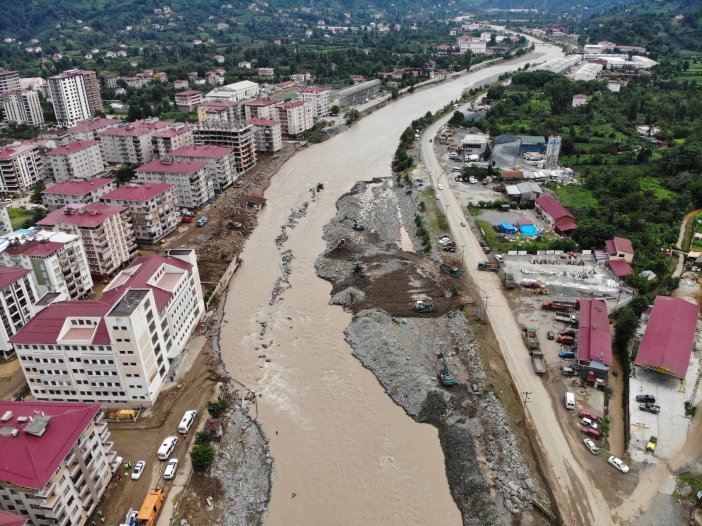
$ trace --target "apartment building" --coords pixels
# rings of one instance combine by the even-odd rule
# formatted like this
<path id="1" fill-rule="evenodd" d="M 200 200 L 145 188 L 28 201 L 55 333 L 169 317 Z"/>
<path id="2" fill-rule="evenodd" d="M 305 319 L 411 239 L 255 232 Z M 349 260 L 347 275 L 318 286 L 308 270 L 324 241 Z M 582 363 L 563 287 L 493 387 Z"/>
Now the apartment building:
<path id="1" fill-rule="evenodd" d="M 280 121 L 269 119 L 252 119 L 247 122 L 253 127 L 255 148 L 257 152 L 276 152 L 282 149 L 283 144 L 282 139 L 282 129 Z"/>
<path id="2" fill-rule="evenodd" d="M 87 78 L 78 71 L 69 71 L 48 78 L 48 83 L 50 98 L 53 105 L 57 123 L 62 127 L 68 128 L 76 125 L 77 122 L 91 118 L 94 114 L 91 109 L 86 86 Z"/>
<path id="3" fill-rule="evenodd" d="M 21 515 L 33 526 L 83 526 L 97 507 L 113 474 L 112 467 L 116 454 L 111 436 L 99 404 L 8 401 L 3 399 L 0 403 L 0 509 Z"/>
<path id="4" fill-rule="evenodd" d="M 297 136 L 313 126 L 312 108 L 311 105 L 302 100 L 287 102 L 281 102 L 275 105 L 277 114 L 277 118 L 281 123 L 282 133 L 287 136 Z"/>
<path id="5" fill-rule="evenodd" d="M 175 104 L 178 111 L 185 111 L 187 112 L 194 111 L 203 101 L 202 93 L 197 90 L 186 90 L 175 94 Z"/>
<path id="6" fill-rule="evenodd" d="M 473 54 L 486 54 L 486 42 L 478 38 L 467 36 L 461 36 L 457 38 L 457 46 L 459 47 L 460 53 L 464 53 L 469 52 Z"/>
<path id="7" fill-rule="evenodd" d="M 49 176 L 58 184 L 72 179 L 88 179 L 102 172 L 105 168 L 99 142 L 92 140 L 73 141 L 68 145 L 48 151 L 45 156 Z"/>
<path id="8" fill-rule="evenodd" d="M 135 237 L 138 242 L 155 243 L 177 228 L 180 218 L 171 184 L 148 183 L 142 184 L 128 183 L 102 196 L 101 201 L 105 203 L 124 206 L 129 209 Z"/>
<path id="9" fill-rule="evenodd" d="M 200 123 L 193 131 L 196 145 L 218 145 L 231 148 L 234 154 L 236 173 L 241 174 L 247 171 L 255 165 L 256 159 L 253 129 L 251 125 L 212 124 Z"/>
<path id="10" fill-rule="evenodd" d="M 33 304 L 37 301 L 37 294 L 32 280 L 29 276 L 32 270 L 6 267 L 0 267 L 0 318 L 3 322 L 0 326 L 0 358 L 6 358 L 14 352 L 13 347 L 9 340 L 17 331 L 29 321 L 34 314 Z"/>
<path id="11" fill-rule="evenodd" d="M 170 158 L 152 161 L 137 168 L 135 172 L 136 181 L 144 183 L 162 183 L 172 185 L 177 208 L 199 208 L 209 199 L 214 197 L 214 186 L 208 177 L 207 162 L 187 161 L 176 161 Z"/>
<path id="12" fill-rule="evenodd" d="M 67 297 L 74 299 L 83 298 L 89 294 L 93 284 L 84 247 L 79 236 L 58 232 L 43 231 L 33 228 L 26 232 L 13 232 L 0 239 L 0 265 L 33 270 L 31 275 L 38 295 L 42 296 L 48 292 L 65 293 Z"/>
<path id="13" fill-rule="evenodd" d="M 212 183 L 215 193 L 220 193 L 230 186 L 237 180 L 238 176 L 236 169 L 236 162 L 233 150 L 224 146 L 208 145 L 198 145 L 194 146 L 184 147 L 171 151 L 170 154 L 175 161 L 194 161 L 207 163 L 208 180 Z"/>
<path id="14" fill-rule="evenodd" d="M 306 102 L 311 106 L 313 118 L 319 118 L 329 115 L 330 109 L 330 103 L 329 101 L 331 89 L 314 86 L 310 86 L 308 87 L 302 88 L 298 95 L 300 99 Z"/>
<path id="15" fill-rule="evenodd" d="M 104 158 L 107 163 L 124 164 L 140 164 L 151 161 L 153 157 L 151 142 L 152 131 L 147 128 L 131 125 L 122 125 L 97 132 L 98 137 L 101 143 Z"/>
<path id="16" fill-rule="evenodd" d="M 137 250 L 133 227 L 131 223 L 129 209 L 123 206 L 101 203 L 70 204 L 61 209 L 53 211 L 36 224 L 50 231 L 63 232 L 80 236 L 82 240 L 91 273 L 95 278 L 104 279 L 112 275 L 136 256 Z"/>
<path id="17" fill-rule="evenodd" d="M 7 121 L 23 124 L 38 126 L 44 123 L 44 117 L 38 93 L 30 90 L 13 90 L 3 92 L 0 96 L 4 116 Z"/>
<path id="18" fill-rule="evenodd" d="M 198 121 L 207 125 L 229 125 L 233 127 L 244 125 L 245 121 L 244 107 L 241 102 L 225 101 L 204 101 L 198 108 Z"/>
<path id="19" fill-rule="evenodd" d="M 188 125 L 184 123 L 176 123 L 174 126 L 156 131 L 151 135 L 152 149 L 154 158 L 161 158 L 167 156 L 173 150 L 194 145 L 194 137 L 192 131 Z"/>
<path id="20" fill-rule="evenodd" d="M 45 177 L 45 171 L 43 163 L 39 153 L 39 146 L 30 144 L 15 144 L 0 150 L 0 193 L 5 193 L 18 194 L 27 191 L 39 181 Z"/>
<path id="21" fill-rule="evenodd" d="M 100 92 L 100 84 L 95 71 L 85 70 L 76 71 L 83 76 L 86 93 L 91 114 L 95 115 L 104 111 L 104 107 Z"/>
<path id="22" fill-rule="evenodd" d="M 64 207 L 69 204 L 86 204 L 98 202 L 103 195 L 108 193 L 115 189 L 116 185 L 114 179 L 102 178 L 95 178 L 91 179 L 82 179 L 70 180 L 53 186 L 42 191 L 42 203 L 51 211 L 56 210 Z"/>
<path id="23" fill-rule="evenodd" d="M 273 79 L 275 74 L 274 72 L 274 68 L 268 67 L 260 67 L 258 68 L 257 69 L 257 74 L 260 78 L 265 80 L 269 80 Z"/>
<path id="24" fill-rule="evenodd" d="M 281 100 L 268 98 L 260 98 L 252 100 L 243 103 L 245 110 L 245 116 L 246 120 L 257 119 L 276 119 L 278 115 L 274 105 L 283 102 Z"/>
<path id="25" fill-rule="evenodd" d="M 32 393 L 38 400 L 95 402 L 114 407 L 149 407 L 156 401 L 164 381 L 177 365 L 179 356 L 205 310 L 198 272 L 195 251 L 190 249 L 173 249 L 160 256 L 141 257 L 113 278 L 98 300 L 56 302 L 43 309 L 11 339 Z"/>
<path id="26" fill-rule="evenodd" d="M 16 90 L 20 90 L 21 88 L 19 78 L 19 74 L 17 71 L 13 71 L 7 70 L 0 68 L 0 93 L 7 91 Z"/>
<path id="27" fill-rule="evenodd" d="M 67 130 L 72 141 L 95 140 L 99 140 L 99 132 L 112 128 L 114 128 L 124 124 L 124 122 L 120 120 L 108 118 L 95 118 L 86 120 L 80 121 L 74 126 Z"/>

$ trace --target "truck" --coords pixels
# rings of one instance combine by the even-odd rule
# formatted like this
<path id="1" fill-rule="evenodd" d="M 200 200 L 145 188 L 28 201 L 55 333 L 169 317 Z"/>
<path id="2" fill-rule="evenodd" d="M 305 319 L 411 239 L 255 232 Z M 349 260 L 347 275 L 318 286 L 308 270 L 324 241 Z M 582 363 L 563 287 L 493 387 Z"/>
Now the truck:
<path id="1" fill-rule="evenodd" d="M 443 264 L 440 266 L 440 270 L 444 273 L 452 277 L 459 277 L 460 275 L 460 268 Z"/>
<path id="2" fill-rule="evenodd" d="M 580 304 L 579 300 L 558 299 L 554 299 L 549 301 L 543 302 L 542 309 L 549 310 L 562 310 L 560 311 L 578 310 Z"/>
<path id="3" fill-rule="evenodd" d="M 483 271 L 487 271 L 498 272 L 501 268 L 499 263 L 495 263 L 491 262 L 482 261 L 478 263 L 478 270 Z"/>
<path id="4" fill-rule="evenodd" d="M 574 314 L 559 312 L 555 313 L 555 320 L 564 323 L 571 324 L 577 326 L 578 322 L 577 318 Z"/>
<path id="5" fill-rule="evenodd" d="M 534 350 L 530 352 L 534 371 L 537 375 L 541 375 L 545 374 L 546 370 L 545 361 L 544 363 L 543 353 L 539 350 Z"/>
<path id="6" fill-rule="evenodd" d="M 435 309 L 434 308 L 432 303 L 424 300 L 417 300 L 415 303 L 414 309 L 416 312 L 423 313 L 431 312 Z"/>
<path id="7" fill-rule="evenodd" d="M 540 349 L 540 346 L 536 332 L 536 329 L 529 327 L 523 327 L 522 332 L 522 336 L 526 346 L 530 350 L 536 350 Z"/>
<path id="8" fill-rule="evenodd" d="M 158 515 L 163 504 L 164 497 L 164 493 L 162 489 L 156 488 L 157 489 L 152 489 L 146 497 L 140 509 L 136 518 L 136 526 L 155 526 Z"/>
<path id="9" fill-rule="evenodd" d="M 504 284 L 506 289 L 514 289 L 516 282 L 515 282 L 513 274 L 509 272 L 505 272 L 504 275 Z"/>

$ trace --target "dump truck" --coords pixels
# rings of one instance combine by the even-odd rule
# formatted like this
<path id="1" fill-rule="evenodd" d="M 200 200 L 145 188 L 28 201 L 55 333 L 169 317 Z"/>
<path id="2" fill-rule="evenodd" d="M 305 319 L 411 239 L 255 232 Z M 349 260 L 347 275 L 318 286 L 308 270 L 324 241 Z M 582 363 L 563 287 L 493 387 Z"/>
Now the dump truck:
<path id="1" fill-rule="evenodd" d="M 516 283 L 515 282 L 513 274 L 509 272 L 505 272 L 504 275 L 504 284 L 506 289 L 514 289 Z"/>
<path id="2" fill-rule="evenodd" d="M 484 271 L 488 271 L 497 272 L 500 270 L 500 264 L 491 262 L 482 261 L 478 263 L 478 270 Z"/>
<path id="3" fill-rule="evenodd" d="M 543 353 L 539 350 L 534 350 L 530 352 L 534 371 L 537 375 L 541 375 L 545 374 L 546 370 L 545 361 L 544 363 Z"/>
<path id="4" fill-rule="evenodd" d="M 579 309 L 579 300 L 554 299 L 554 300 L 543 302 L 542 309 L 549 310 L 559 310 L 564 311 L 575 310 Z"/>
<path id="5" fill-rule="evenodd" d="M 432 303 L 424 300 L 417 300 L 415 303 L 414 309 L 416 312 L 423 313 L 431 312 L 435 309 L 434 308 Z"/>
<path id="6" fill-rule="evenodd" d="M 536 329 L 529 327 L 523 327 L 522 332 L 522 336 L 526 346 L 530 350 L 538 350 L 540 347 L 538 339 L 536 332 Z"/>
<path id="7" fill-rule="evenodd" d="M 440 266 L 440 270 L 444 273 L 452 277 L 459 277 L 460 275 L 460 268 L 443 264 Z"/>
<path id="8" fill-rule="evenodd" d="M 164 497 L 164 493 L 162 489 L 155 488 L 151 490 L 145 499 L 136 518 L 136 526 L 155 526 L 157 518 L 163 503 Z"/>

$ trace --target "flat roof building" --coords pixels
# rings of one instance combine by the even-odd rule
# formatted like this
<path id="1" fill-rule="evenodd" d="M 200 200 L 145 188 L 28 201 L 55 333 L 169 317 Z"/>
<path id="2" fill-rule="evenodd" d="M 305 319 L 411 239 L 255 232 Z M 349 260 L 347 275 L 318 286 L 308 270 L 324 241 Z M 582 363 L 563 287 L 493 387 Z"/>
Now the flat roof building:
<path id="1" fill-rule="evenodd" d="M 259 93 L 259 85 L 254 82 L 246 80 L 215 88 L 205 95 L 205 100 L 220 101 L 238 101 L 256 97 Z"/>
<path id="2" fill-rule="evenodd" d="M 17 194 L 28 190 L 40 180 L 45 177 L 45 168 L 37 145 L 29 144 L 17 144 L 1 149 L 0 150 L 0 192 L 4 193 Z"/>
<path id="3" fill-rule="evenodd" d="M 591 374 L 600 379 L 606 379 L 608 371 L 612 364 L 612 336 L 610 328 L 606 302 L 602 300 L 580 299 L 580 315 L 577 354 L 577 360 L 583 370 L 584 377 Z"/>

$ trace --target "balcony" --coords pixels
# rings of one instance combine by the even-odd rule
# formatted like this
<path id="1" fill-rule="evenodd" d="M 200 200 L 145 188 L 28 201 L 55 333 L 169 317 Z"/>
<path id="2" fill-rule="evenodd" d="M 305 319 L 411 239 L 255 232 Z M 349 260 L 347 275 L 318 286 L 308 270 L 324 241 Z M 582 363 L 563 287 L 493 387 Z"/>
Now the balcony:
<path id="1" fill-rule="evenodd" d="M 41 509 L 53 509 L 57 502 L 59 498 L 59 495 L 55 493 L 51 493 L 48 497 L 44 498 L 40 504 Z"/>

